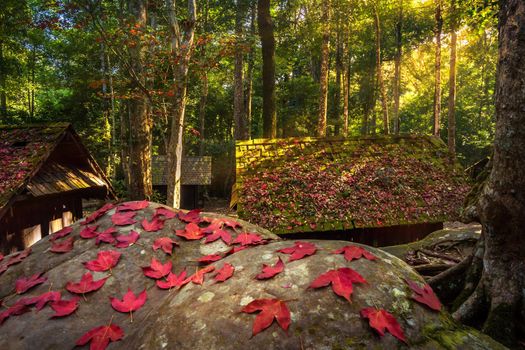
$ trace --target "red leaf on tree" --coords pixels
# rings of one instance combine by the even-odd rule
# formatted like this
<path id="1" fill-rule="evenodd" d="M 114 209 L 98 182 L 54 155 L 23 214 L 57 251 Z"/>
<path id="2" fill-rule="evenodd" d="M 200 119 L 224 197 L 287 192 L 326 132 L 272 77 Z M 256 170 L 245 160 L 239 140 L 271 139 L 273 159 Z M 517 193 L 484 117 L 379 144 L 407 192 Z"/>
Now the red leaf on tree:
<path id="1" fill-rule="evenodd" d="M 317 248 L 313 243 L 306 242 L 296 241 L 292 247 L 284 248 L 277 251 L 283 253 L 287 254 L 291 254 L 288 262 L 298 260 L 304 258 L 305 256 L 309 256 L 315 254 Z"/>
<path id="2" fill-rule="evenodd" d="M 129 234 L 125 235 L 119 235 L 115 237 L 116 241 L 115 245 L 113 245 L 117 248 L 126 248 L 132 245 L 138 240 L 140 236 L 136 231 L 132 230 Z"/>
<path id="3" fill-rule="evenodd" d="M 179 246 L 178 245 L 178 243 L 172 239 L 168 237 L 163 237 L 156 239 L 153 244 L 152 247 L 155 251 L 159 249 L 160 248 L 167 254 L 171 255 L 173 250 L 173 245 Z"/>
<path id="4" fill-rule="evenodd" d="M 122 204 L 119 205 L 116 210 L 117 212 L 130 211 L 135 211 L 144 209 L 148 207 L 150 203 L 146 200 L 142 200 L 144 201 L 136 201 L 126 202 Z"/>
<path id="5" fill-rule="evenodd" d="M 333 252 L 335 254 L 344 254 L 344 256 L 347 261 L 351 261 L 355 259 L 359 259 L 362 257 L 364 257 L 369 260 L 376 260 L 377 258 L 376 256 L 361 247 L 356 246 L 352 245 L 348 245 L 346 246 L 341 248 Z"/>
<path id="6" fill-rule="evenodd" d="M 283 330 L 287 331 L 291 322 L 291 316 L 288 308 L 284 301 L 277 299 L 258 299 L 254 300 L 244 307 L 241 311 L 247 313 L 252 313 L 258 311 L 262 311 L 256 316 L 252 330 L 252 335 L 254 336 L 271 325 L 275 319 L 279 325 Z"/>
<path id="7" fill-rule="evenodd" d="M 215 241 L 219 239 L 220 237 L 225 244 L 230 245 L 231 243 L 232 238 L 230 234 L 226 231 L 221 229 L 218 229 L 211 234 L 206 237 L 205 243 L 210 243 Z"/>
<path id="8" fill-rule="evenodd" d="M 4 324 L 3 323 L 8 317 L 13 316 L 20 315 L 29 311 L 31 310 L 26 306 L 21 304 L 15 304 L 4 311 L 0 313 L 0 325 Z"/>
<path id="9" fill-rule="evenodd" d="M 147 298 L 147 294 L 145 289 L 139 294 L 136 296 L 128 287 L 128 292 L 124 295 L 122 301 L 116 298 L 110 297 L 111 302 L 111 306 L 117 311 L 125 313 L 130 313 L 137 310 L 142 307 L 145 303 Z"/>
<path id="10" fill-rule="evenodd" d="M 123 338 L 124 334 L 123 330 L 117 325 L 110 324 L 109 326 L 102 326 L 96 327 L 85 333 L 82 337 L 77 340 L 76 345 L 81 346 L 86 344 L 90 341 L 90 350 L 105 350 L 110 341 L 112 342 L 117 341 Z"/>
<path id="11" fill-rule="evenodd" d="M 187 278 L 187 283 L 190 281 L 194 283 L 195 284 L 202 285 L 204 281 L 204 278 L 205 274 L 214 271 L 215 267 L 213 265 L 209 265 L 201 269 L 196 271 L 196 273 L 191 276 Z"/>
<path id="12" fill-rule="evenodd" d="M 172 266 L 172 262 L 170 261 L 169 261 L 165 264 L 163 264 L 154 258 L 152 258 L 151 261 L 150 266 L 142 267 L 143 272 L 145 276 L 155 279 L 158 279 L 163 277 L 171 273 Z"/>
<path id="13" fill-rule="evenodd" d="M 233 242 L 234 244 L 237 243 L 241 244 L 243 246 L 250 245 L 254 245 L 262 243 L 263 241 L 262 237 L 257 234 L 253 233 L 240 233 Z"/>
<path id="14" fill-rule="evenodd" d="M 49 239 L 50 241 L 54 241 L 58 239 L 66 236 L 70 234 L 73 230 L 73 228 L 69 226 L 67 227 L 65 227 L 58 231 L 52 234 Z"/>
<path id="15" fill-rule="evenodd" d="M 187 224 L 184 230 L 176 230 L 176 235 L 182 237 L 183 237 L 188 240 L 198 240 L 204 237 L 204 234 L 198 225 L 194 223 L 190 223 L 188 224 Z"/>
<path id="16" fill-rule="evenodd" d="M 73 236 L 68 238 L 60 242 L 53 242 L 50 251 L 56 253 L 64 253 L 68 252 L 72 250 L 74 245 L 74 240 Z"/>
<path id="17" fill-rule="evenodd" d="M 96 226 L 86 226 L 80 233 L 80 237 L 86 239 L 90 239 L 98 236 L 99 233 L 96 231 L 98 227 L 98 225 L 94 225 Z"/>
<path id="18" fill-rule="evenodd" d="M 127 211 L 125 212 L 119 212 L 114 214 L 111 218 L 112 221 L 114 225 L 120 226 L 124 226 L 129 225 L 136 223 L 136 220 L 133 219 L 137 213 L 133 211 Z"/>
<path id="19" fill-rule="evenodd" d="M 88 269 L 92 271 L 106 271 L 114 267 L 118 263 L 121 253 L 116 251 L 110 250 L 108 251 L 104 251 L 98 252 L 96 260 L 92 260 L 84 263 L 84 266 Z"/>
<path id="20" fill-rule="evenodd" d="M 267 279 L 271 278 L 280 273 L 284 270 L 284 264 L 280 257 L 279 256 L 278 260 L 274 266 L 269 266 L 265 264 L 263 264 L 263 268 L 261 273 L 256 276 L 256 278 L 260 280 Z"/>
<path id="21" fill-rule="evenodd" d="M 178 214 L 178 218 L 182 221 L 188 223 L 193 223 L 197 224 L 201 222 L 201 218 L 199 214 L 200 214 L 201 210 L 199 209 L 195 209 L 191 210 L 184 214 L 181 210 Z"/>
<path id="22" fill-rule="evenodd" d="M 440 311 L 442 306 L 439 300 L 435 294 L 432 289 L 428 284 L 424 284 L 422 288 L 414 282 L 405 278 L 405 281 L 414 293 L 411 298 L 422 304 L 427 305 L 431 309 L 436 311 Z"/>
<path id="23" fill-rule="evenodd" d="M 103 206 L 94 212 L 84 220 L 81 224 L 82 225 L 86 225 L 97 220 L 98 218 L 102 216 L 108 211 L 115 207 L 115 205 L 111 203 L 108 203 Z"/>
<path id="24" fill-rule="evenodd" d="M 33 287 L 46 281 L 47 281 L 47 277 L 39 277 L 43 274 L 42 273 L 38 273 L 28 277 L 22 277 L 17 279 L 15 283 L 15 289 L 17 294 L 21 294 L 25 292 Z"/>
<path id="25" fill-rule="evenodd" d="M 101 241 L 102 242 L 113 244 L 115 241 L 115 237 L 112 235 L 117 232 L 116 228 L 112 226 L 97 235 L 96 241 L 96 245 L 99 245 Z"/>
<path id="26" fill-rule="evenodd" d="M 221 269 L 217 270 L 214 279 L 217 283 L 222 282 L 223 282 L 228 279 L 232 276 L 235 270 L 234 266 L 228 263 L 225 263 Z"/>
<path id="27" fill-rule="evenodd" d="M 160 230 L 164 227 L 164 220 L 154 216 L 151 222 L 146 219 L 144 219 L 141 223 L 144 230 L 148 232 L 154 232 Z"/>
<path id="28" fill-rule="evenodd" d="M 73 313 L 78 307 L 78 303 L 79 299 L 78 297 L 74 297 L 69 300 L 65 300 L 63 299 L 55 301 L 50 304 L 50 306 L 55 312 L 56 313 L 51 316 L 51 318 L 62 317 L 67 316 Z"/>
<path id="29" fill-rule="evenodd" d="M 367 283 L 365 279 L 357 272 L 350 268 L 340 268 L 336 270 L 331 270 L 321 275 L 310 284 L 309 288 L 318 288 L 327 286 L 331 284 L 333 289 L 334 293 L 343 297 L 351 302 L 350 297 L 353 291 L 353 283 Z"/>
<path id="30" fill-rule="evenodd" d="M 170 289 L 174 287 L 180 288 L 184 285 L 190 282 L 190 280 L 186 278 L 186 270 L 184 270 L 178 275 L 174 274 L 170 272 L 166 278 L 166 281 L 158 280 L 156 282 L 157 286 L 162 289 Z"/>
<path id="31" fill-rule="evenodd" d="M 71 282 L 67 282 L 66 287 L 67 290 L 73 293 L 80 294 L 84 294 L 90 292 L 95 291 L 101 288 L 105 283 L 105 282 L 110 276 L 94 281 L 91 272 L 86 272 L 78 283 Z"/>
<path id="32" fill-rule="evenodd" d="M 213 262 L 217 261 L 223 258 L 224 257 L 218 254 L 211 254 L 202 257 L 197 260 L 198 262 L 207 264 Z"/>
<path id="33" fill-rule="evenodd" d="M 385 330 L 388 330 L 393 336 L 406 343 L 406 340 L 403 331 L 394 316 L 389 313 L 383 309 L 378 309 L 371 307 L 361 309 L 360 314 L 361 316 L 369 319 L 369 325 L 378 332 L 380 336 L 384 336 Z"/>
<path id="34" fill-rule="evenodd" d="M 177 214 L 177 213 L 169 209 L 163 207 L 159 207 L 155 209 L 154 217 L 163 216 L 166 218 L 164 219 L 170 219 L 174 218 Z"/>

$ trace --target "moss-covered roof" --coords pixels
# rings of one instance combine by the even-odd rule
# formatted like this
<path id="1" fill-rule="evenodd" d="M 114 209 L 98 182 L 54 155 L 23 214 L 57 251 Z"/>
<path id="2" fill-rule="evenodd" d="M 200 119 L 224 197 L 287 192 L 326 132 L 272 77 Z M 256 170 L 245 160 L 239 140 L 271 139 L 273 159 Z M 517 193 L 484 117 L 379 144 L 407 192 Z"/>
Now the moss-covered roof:
<path id="1" fill-rule="evenodd" d="M 239 217 L 279 233 L 340 230 L 354 228 L 377 227 L 451 220 L 456 218 L 469 186 L 463 171 L 457 162 L 451 161 L 445 144 L 437 137 L 405 135 L 353 138 L 319 138 L 261 139 L 237 142 L 236 147 L 237 175 L 235 195 Z"/>

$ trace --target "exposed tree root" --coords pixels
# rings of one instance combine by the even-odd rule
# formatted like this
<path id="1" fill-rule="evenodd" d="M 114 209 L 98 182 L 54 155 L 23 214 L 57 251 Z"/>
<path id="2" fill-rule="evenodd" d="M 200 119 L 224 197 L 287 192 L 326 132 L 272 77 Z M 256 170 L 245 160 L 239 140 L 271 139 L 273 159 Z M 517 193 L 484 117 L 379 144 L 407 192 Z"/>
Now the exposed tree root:
<path id="1" fill-rule="evenodd" d="M 461 291 L 465 283 L 466 272 L 471 265 L 472 259 L 471 255 L 458 264 L 434 276 L 427 280 L 428 283 L 437 294 L 442 301 L 446 303 L 453 301 Z"/>

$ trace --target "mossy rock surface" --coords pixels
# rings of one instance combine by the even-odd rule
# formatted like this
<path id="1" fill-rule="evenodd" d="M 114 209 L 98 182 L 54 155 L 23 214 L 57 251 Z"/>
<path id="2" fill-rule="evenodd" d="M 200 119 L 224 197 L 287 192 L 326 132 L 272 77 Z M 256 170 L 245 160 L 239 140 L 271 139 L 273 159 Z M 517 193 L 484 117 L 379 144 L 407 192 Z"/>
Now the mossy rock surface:
<path id="1" fill-rule="evenodd" d="M 269 232 L 240 221 L 243 231 L 256 232 L 267 240 L 267 244 L 250 247 L 212 263 L 218 270 L 227 262 L 235 267 L 234 276 L 222 283 L 216 283 L 208 273 L 203 286 L 190 283 L 178 290 L 160 290 L 152 280 L 144 276 L 141 267 L 149 265 L 151 258 L 173 262 L 173 272 L 178 273 L 185 268 L 191 274 L 197 267 L 196 258 L 219 251 L 225 252 L 231 248 L 220 242 L 205 244 L 201 241 L 184 241 L 173 234 L 173 229 L 182 229 L 185 224 L 176 219 L 170 219 L 160 232 L 142 232 L 140 223 L 119 228 L 119 233 L 126 233 L 132 229 L 142 234 L 136 244 L 124 249 L 117 249 L 103 243 L 96 247 L 94 239 L 86 240 L 77 237 L 81 228 L 79 223 L 73 224 L 74 250 L 64 254 L 55 254 L 49 251 L 51 244 L 47 238 L 34 245 L 32 252 L 24 261 L 9 268 L 0 278 L 0 297 L 8 307 L 22 297 L 39 295 L 50 290 L 60 291 L 66 300 L 71 297 L 64 287 L 68 281 L 78 281 L 86 271 L 82 262 L 94 259 L 99 251 L 111 249 L 120 251 L 122 256 L 103 287 L 97 291 L 87 294 L 74 314 L 63 318 L 49 319 L 53 312 L 48 305 L 38 312 L 33 308 L 27 313 L 6 319 L 0 329 L 0 349 L 71 349 L 83 334 L 95 327 L 111 323 L 120 326 L 124 332 L 123 340 L 109 343 L 108 349 L 380 349 L 407 348 L 405 344 L 388 334 L 381 338 L 358 313 L 362 308 L 371 306 L 385 309 L 395 316 L 406 336 L 408 344 L 417 349 L 497 349 L 502 347 L 476 331 L 456 324 L 445 311 L 435 312 L 410 299 L 410 291 L 403 279 L 407 278 L 422 284 L 423 280 L 402 261 L 378 249 L 362 246 L 379 258 L 374 261 L 362 259 L 347 262 L 341 254 L 333 254 L 334 250 L 350 244 L 342 241 L 309 241 L 317 246 L 317 253 L 288 263 L 289 255 L 275 251 L 293 245 L 294 241 L 280 241 Z M 242 307 L 255 299 L 274 298 L 284 300 L 291 312 L 291 325 L 286 333 L 275 323 L 253 337 L 252 327 L 256 314 L 241 313 Z M 351 303 L 334 293 L 330 286 L 317 289 L 308 288 L 311 282 L 322 273 L 339 267 L 350 267 L 362 275 L 368 283 L 354 285 Z M 129 288 L 136 293 L 146 289 L 148 297 L 144 306 L 135 312 L 132 324 L 128 314 L 116 312 L 110 305 L 109 297 L 121 298 Z M 49 280 L 19 296 L 13 292 L 15 279 L 42 272 Z M 253 278 L 261 271 L 262 264 L 274 265 L 280 255 L 285 264 L 285 271 L 268 280 L 260 281 Z M 151 246 L 156 237 L 171 237 L 181 243 L 170 256 L 161 251 L 153 251 Z M 147 209 L 138 211 L 136 219 L 150 218 L 158 205 L 151 203 Z M 110 211 L 97 222 L 101 231 L 111 226 Z M 107 276 L 106 272 L 94 272 L 95 279 Z M 200 216 L 213 216 L 207 213 Z"/>

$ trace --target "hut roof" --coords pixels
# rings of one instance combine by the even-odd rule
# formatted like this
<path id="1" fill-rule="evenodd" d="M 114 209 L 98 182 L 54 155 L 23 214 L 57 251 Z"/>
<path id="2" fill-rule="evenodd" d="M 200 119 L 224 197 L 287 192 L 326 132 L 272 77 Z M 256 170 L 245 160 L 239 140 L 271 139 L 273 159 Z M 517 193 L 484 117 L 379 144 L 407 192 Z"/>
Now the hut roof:
<path id="1" fill-rule="evenodd" d="M 239 217 L 280 234 L 313 231 L 330 231 L 357 228 L 365 228 L 448 221 L 456 218 L 469 186 L 460 165 L 450 159 L 446 146 L 440 139 L 429 136 L 405 135 L 349 138 L 311 138 L 261 139 L 237 142 L 236 146 L 237 176 L 233 198 L 238 210 Z"/>
<path id="2" fill-rule="evenodd" d="M 69 123 L 54 123 L 52 124 L 38 124 L 20 126 L 0 125 L 0 218 L 4 213 L 13 198 L 25 190 L 33 196 L 38 196 L 93 187 L 106 187 L 110 197 L 114 197 L 110 183 L 82 143 Z"/>

